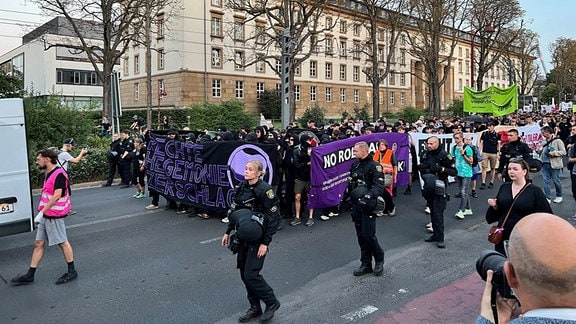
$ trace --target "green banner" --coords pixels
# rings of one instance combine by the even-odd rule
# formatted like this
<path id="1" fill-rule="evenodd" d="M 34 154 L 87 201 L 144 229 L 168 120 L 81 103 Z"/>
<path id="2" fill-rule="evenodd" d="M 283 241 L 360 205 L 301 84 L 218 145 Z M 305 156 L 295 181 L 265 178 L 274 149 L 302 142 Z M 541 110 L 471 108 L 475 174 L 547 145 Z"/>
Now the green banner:
<path id="1" fill-rule="evenodd" d="M 515 84 L 510 87 L 505 89 L 492 86 L 484 90 L 478 91 L 468 87 L 464 87 L 464 112 L 481 113 L 488 113 L 494 116 L 501 116 L 513 113 L 518 109 L 518 98 L 517 85 Z"/>

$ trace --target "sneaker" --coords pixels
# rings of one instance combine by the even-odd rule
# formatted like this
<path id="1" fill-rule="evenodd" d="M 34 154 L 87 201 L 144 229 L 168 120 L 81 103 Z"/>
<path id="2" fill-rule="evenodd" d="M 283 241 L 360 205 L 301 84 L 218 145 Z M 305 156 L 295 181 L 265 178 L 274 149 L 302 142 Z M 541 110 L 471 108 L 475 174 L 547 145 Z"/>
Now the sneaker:
<path id="1" fill-rule="evenodd" d="M 211 217 L 206 213 L 198 213 L 197 216 L 204 219 L 208 219 Z"/>
<path id="2" fill-rule="evenodd" d="M 557 197 L 552 201 L 555 203 L 562 203 L 563 199 L 562 197 Z"/>
<path id="3" fill-rule="evenodd" d="M 484 183 L 482 183 L 479 189 L 481 190 L 485 190 L 486 188 L 486 184 Z"/>
<path id="4" fill-rule="evenodd" d="M 335 217 L 339 215 L 339 213 L 335 213 L 331 212 L 327 215 L 330 217 Z"/>
<path id="5" fill-rule="evenodd" d="M 141 192 L 134 198 L 139 199 L 144 198 L 147 196 L 142 192 Z"/>
<path id="6" fill-rule="evenodd" d="M 426 212 L 424 213 L 430 214 L 431 212 L 429 207 L 426 207 L 424 211 Z"/>
<path id="7" fill-rule="evenodd" d="M 444 241 L 440 241 L 437 243 L 437 247 L 439 248 L 443 248 L 442 249 L 446 247 Z"/>
<path id="8" fill-rule="evenodd" d="M 160 208 L 156 205 L 152 204 L 149 205 L 144 208 L 147 210 L 154 210 Z"/>
<path id="9" fill-rule="evenodd" d="M 176 214 L 185 214 L 187 213 L 186 209 L 178 209 L 176 212 Z"/>
<path id="10" fill-rule="evenodd" d="M 427 230 L 428 231 L 432 233 L 434 232 L 433 228 L 431 223 L 429 223 L 426 228 Z"/>
<path id="11" fill-rule="evenodd" d="M 393 210 L 388 213 L 388 216 L 393 217 L 396 215 L 396 207 L 394 207 Z"/>
<path id="12" fill-rule="evenodd" d="M 491 181 L 488 186 L 489 189 L 493 188 L 493 184 Z"/>
<path id="13" fill-rule="evenodd" d="M 464 219 L 465 217 L 465 215 L 463 211 L 459 210 L 455 215 L 455 217 L 457 217 L 459 219 Z"/>
<path id="14" fill-rule="evenodd" d="M 221 222 L 227 224 L 229 223 L 229 218 L 227 217 L 225 217 L 221 219 Z"/>
<path id="15" fill-rule="evenodd" d="M 34 279 L 34 277 L 33 276 L 29 276 L 26 274 L 24 275 L 19 275 L 11 279 L 11 283 L 13 286 L 26 285 L 33 283 Z"/>
<path id="16" fill-rule="evenodd" d="M 380 211 L 374 214 L 376 215 L 374 216 L 378 217 L 382 217 L 386 214 L 382 211 Z"/>
<path id="17" fill-rule="evenodd" d="M 474 198 L 478 198 L 478 195 L 476 191 L 472 191 L 471 196 Z"/>
<path id="18" fill-rule="evenodd" d="M 75 271 L 71 271 L 73 272 L 67 272 L 63 275 L 56 281 L 56 285 L 58 285 L 63 284 L 76 279 L 77 277 L 77 272 Z"/>
<path id="19" fill-rule="evenodd" d="M 294 218 L 290 223 L 291 226 L 296 226 L 301 224 L 301 219 L 299 218 Z"/>
<path id="20" fill-rule="evenodd" d="M 68 214 L 70 216 L 77 214 L 77 211 L 75 210 L 70 210 Z"/>
<path id="21" fill-rule="evenodd" d="M 309 218 L 306 223 L 305 225 L 308 226 L 312 226 L 314 224 L 314 220 L 311 218 Z"/>
<path id="22" fill-rule="evenodd" d="M 330 219 L 330 217 L 325 215 L 322 215 L 320 216 L 321 220 L 326 221 Z"/>
<path id="23" fill-rule="evenodd" d="M 547 202 L 550 204 L 551 203 L 551 199 L 546 198 Z"/>
<path id="24" fill-rule="evenodd" d="M 140 195 L 140 191 L 137 192 L 131 197 L 136 198 Z"/>
<path id="25" fill-rule="evenodd" d="M 473 215 L 473 211 L 470 209 L 465 209 L 463 213 L 463 215 Z"/>

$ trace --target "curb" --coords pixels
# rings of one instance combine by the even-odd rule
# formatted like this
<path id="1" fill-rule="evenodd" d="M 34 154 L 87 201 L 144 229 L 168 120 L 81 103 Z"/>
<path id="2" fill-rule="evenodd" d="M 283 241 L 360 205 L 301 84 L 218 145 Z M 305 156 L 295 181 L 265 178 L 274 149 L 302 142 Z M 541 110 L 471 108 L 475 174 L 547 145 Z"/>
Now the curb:
<path id="1" fill-rule="evenodd" d="M 73 184 L 71 186 L 71 190 L 75 190 L 88 189 L 97 187 L 101 187 L 102 185 L 106 183 L 106 182 L 107 181 L 103 180 L 101 181 L 87 182 L 83 183 Z M 37 195 L 41 194 L 41 188 L 37 189 L 32 189 L 32 195 Z M 113 185 L 119 184 L 121 180 L 113 181 Z"/>

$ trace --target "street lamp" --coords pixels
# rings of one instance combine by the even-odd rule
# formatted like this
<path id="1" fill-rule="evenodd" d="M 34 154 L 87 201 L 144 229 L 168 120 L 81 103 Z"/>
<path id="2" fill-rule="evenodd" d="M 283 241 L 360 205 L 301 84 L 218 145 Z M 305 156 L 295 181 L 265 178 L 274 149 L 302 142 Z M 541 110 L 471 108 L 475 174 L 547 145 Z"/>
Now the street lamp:
<path id="1" fill-rule="evenodd" d="M 475 38 L 478 33 L 482 30 L 486 33 L 491 33 L 495 32 L 495 27 L 490 24 L 488 24 L 478 29 L 472 33 L 471 38 L 471 60 L 470 64 L 471 78 L 471 87 L 475 89 L 476 89 L 475 85 L 474 84 L 474 68 L 475 64 L 474 61 L 475 57 L 474 53 L 475 45 Z"/>

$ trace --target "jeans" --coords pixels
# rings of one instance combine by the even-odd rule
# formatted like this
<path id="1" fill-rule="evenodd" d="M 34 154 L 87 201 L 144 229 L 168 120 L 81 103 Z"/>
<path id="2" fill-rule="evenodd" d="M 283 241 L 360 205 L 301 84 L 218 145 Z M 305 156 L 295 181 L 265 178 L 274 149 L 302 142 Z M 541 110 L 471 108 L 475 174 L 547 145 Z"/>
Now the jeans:
<path id="1" fill-rule="evenodd" d="M 545 195 L 548 199 L 552 199 L 551 190 L 551 183 L 553 181 L 556 193 L 556 197 L 562 197 L 562 186 L 560 182 L 559 175 L 560 169 L 552 169 L 550 163 L 543 163 L 541 172 L 543 177 L 543 187 Z"/>
<path id="2" fill-rule="evenodd" d="M 459 207 L 459 211 L 460 210 L 464 211 L 466 209 L 470 209 L 470 200 L 468 192 L 470 187 L 471 178 L 467 177 L 463 177 L 457 176 L 456 181 L 458 185 L 459 192 L 461 195 Z"/>

